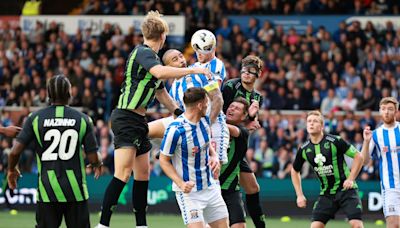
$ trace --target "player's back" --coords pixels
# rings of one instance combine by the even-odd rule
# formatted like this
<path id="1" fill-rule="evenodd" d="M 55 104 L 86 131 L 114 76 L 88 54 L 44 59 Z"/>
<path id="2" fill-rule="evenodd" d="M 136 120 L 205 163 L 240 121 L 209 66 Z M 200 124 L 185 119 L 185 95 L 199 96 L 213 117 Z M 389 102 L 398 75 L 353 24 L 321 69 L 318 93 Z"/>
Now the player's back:
<path id="1" fill-rule="evenodd" d="M 84 140 L 85 150 L 91 152 L 97 152 L 97 144 L 93 136 L 88 138 L 88 134 L 93 134 L 92 122 L 87 116 L 67 106 L 56 106 L 54 105 L 31 114 L 27 120 L 20 140 L 30 138 L 34 141 L 37 158 L 39 177 L 39 201 L 46 202 L 69 202 L 80 201 L 88 199 L 84 161 L 82 154 L 82 146 Z M 30 124 L 32 128 L 29 130 Z"/>

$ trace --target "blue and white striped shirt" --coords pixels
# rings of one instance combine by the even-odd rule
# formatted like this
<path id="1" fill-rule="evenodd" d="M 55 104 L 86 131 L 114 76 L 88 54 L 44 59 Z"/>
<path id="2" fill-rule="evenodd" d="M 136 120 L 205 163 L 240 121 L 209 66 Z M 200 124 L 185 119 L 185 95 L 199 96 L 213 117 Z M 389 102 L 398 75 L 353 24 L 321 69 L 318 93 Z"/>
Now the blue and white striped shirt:
<path id="1" fill-rule="evenodd" d="M 381 182 L 381 186 L 382 190 L 389 189 L 400 189 L 400 123 L 396 122 L 395 127 L 388 129 L 382 125 L 376 129 L 372 133 L 372 139 L 370 143 L 369 152 L 371 156 L 375 152 L 379 159 L 379 169 Z"/>
<path id="2" fill-rule="evenodd" d="M 192 65 L 194 67 L 204 67 L 209 69 L 214 75 L 214 79 L 220 81 L 222 86 L 222 82 L 225 80 L 226 76 L 226 71 L 224 63 L 218 58 L 216 57 L 215 56 L 212 60 L 206 63 L 203 63 L 197 62 Z"/>
<path id="3" fill-rule="evenodd" d="M 210 132 L 210 121 L 208 117 L 204 117 L 197 123 L 190 122 L 183 114 L 172 122 L 167 129 L 162 141 L 160 149 L 161 153 L 171 157 L 172 164 L 181 178 L 185 181 L 193 181 L 196 185 L 191 191 L 199 191 L 207 188 L 214 184 L 215 182 L 208 164 L 209 156 Z M 173 191 L 181 191 L 181 189 L 173 182 Z"/>

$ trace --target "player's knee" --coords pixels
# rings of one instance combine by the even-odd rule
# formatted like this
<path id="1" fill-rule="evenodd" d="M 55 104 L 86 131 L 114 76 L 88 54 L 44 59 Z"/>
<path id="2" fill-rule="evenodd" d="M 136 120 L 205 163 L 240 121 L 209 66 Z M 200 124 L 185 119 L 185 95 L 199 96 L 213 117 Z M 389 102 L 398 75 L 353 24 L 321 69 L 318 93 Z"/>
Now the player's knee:
<path id="1" fill-rule="evenodd" d="M 248 184 L 247 184 L 245 188 L 246 194 L 254 194 L 259 192 L 260 190 L 260 188 L 257 182 L 252 182 Z"/>
<path id="2" fill-rule="evenodd" d="M 363 228 L 363 222 L 360 220 L 350 220 L 350 223 L 349 221 L 351 228 Z"/>
<path id="3" fill-rule="evenodd" d="M 128 182 L 132 172 L 132 169 L 130 168 L 116 168 L 115 171 L 114 176 L 122 181 L 126 182 L 126 183 Z"/>
<path id="4" fill-rule="evenodd" d="M 149 180 L 150 173 L 150 169 L 148 168 L 144 169 L 138 170 L 135 169 L 134 176 L 135 180 L 144 181 Z"/>

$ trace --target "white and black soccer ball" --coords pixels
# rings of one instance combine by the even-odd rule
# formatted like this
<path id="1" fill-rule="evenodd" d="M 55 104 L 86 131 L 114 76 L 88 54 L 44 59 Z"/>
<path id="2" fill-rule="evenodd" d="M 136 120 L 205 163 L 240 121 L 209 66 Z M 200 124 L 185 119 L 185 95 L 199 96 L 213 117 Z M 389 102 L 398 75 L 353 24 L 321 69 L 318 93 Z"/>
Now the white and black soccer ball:
<path id="1" fill-rule="evenodd" d="M 194 50 L 203 54 L 207 54 L 211 52 L 215 49 L 216 45 L 216 38 L 214 34 L 208 30 L 203 29 L 195 32 L 192 36 L 191 41 L 191 45 Z"/>

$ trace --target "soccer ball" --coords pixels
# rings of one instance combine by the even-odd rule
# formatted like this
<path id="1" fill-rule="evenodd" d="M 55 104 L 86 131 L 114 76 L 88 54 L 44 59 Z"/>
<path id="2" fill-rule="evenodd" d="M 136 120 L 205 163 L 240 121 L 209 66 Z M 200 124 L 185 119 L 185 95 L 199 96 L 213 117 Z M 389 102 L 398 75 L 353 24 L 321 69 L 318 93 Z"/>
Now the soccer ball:
<path id="1" fill-rule="evenodd" d="M 203 30 L 199 30 L 194 33 L 191 39 L 191 45 L 194 50 L 203 54 L 207 54 L 214 50 L 216 46 L 216 38 L 213 33 L 208 30 L 202 29 Z"/>

